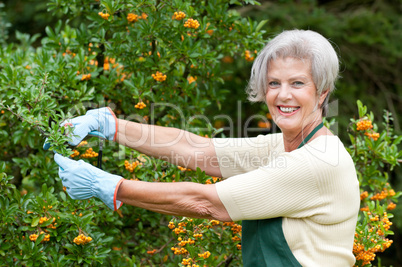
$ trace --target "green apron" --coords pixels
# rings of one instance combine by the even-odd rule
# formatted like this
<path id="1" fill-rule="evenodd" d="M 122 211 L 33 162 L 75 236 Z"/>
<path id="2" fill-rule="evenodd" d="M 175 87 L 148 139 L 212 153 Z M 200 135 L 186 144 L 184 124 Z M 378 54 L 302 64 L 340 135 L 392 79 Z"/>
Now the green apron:
<path id="1" fill-rule="evenodd" d="M 243 265 L 246 267 L 270 266 L 275 267 L 286 267 L 301 266 L 292 253 L 286 241 L 282 227 L 282 217 L 277 218 L 254 220 L 244 220 L 242 223 L 242 249 Z M 298 148 L 302 147 L 317 131 L 323 127 L 323 123 L 321 123 L 302 141 Z"/>

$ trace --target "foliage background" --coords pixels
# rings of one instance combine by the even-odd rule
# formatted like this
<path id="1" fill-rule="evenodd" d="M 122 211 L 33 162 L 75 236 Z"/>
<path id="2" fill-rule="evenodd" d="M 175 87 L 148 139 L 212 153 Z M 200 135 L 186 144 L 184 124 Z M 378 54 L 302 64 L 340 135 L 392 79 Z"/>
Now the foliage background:
<path id="1" fill-rule="evenodd" d="M 262 6 L 232 7 L 246 17 L 250 17 L 258 21 L 268 19 L 268 23 L 262 28 L 266 31 L 264 38 L 268 38 L 283 30 L 296 28 L 309 29 L 315 30 L 330 38 L 336 45 L 342 61 L 342 77 L 338 83 L 333 99 L 338 99 L 337 109 L 333 113 L 338 122 L 337 132 L 343 140 L 347 140 L 347 128 L 350 117 L 357 117 L 355 104 L 357 99 L 361 99 L 374 113 L 377 120 L 381 120 L 384 108 L 391 111 L 394 117 L 394 127 L 397 134 L 401 134 L 402 117 L 398 114 L 402 113 L 402 78 L 400 74 L 402 53 L 402 16 L 402 1 L 378 1 L 362 0 L 354 1 L 350 0 L 342 1 L 284 1 L 260 1 Z M 40 37 L 48 36 L 44 28 L 48 25 L 54 25 L 63 15 L 48 16 L 46 2 L 33 0 L 10 0 L 4 2 L 3 14 L 0 18 L 0 43 L 4 44 L 22 41 L 17 40 L 17 31 L 38 37 L 29 40 L 33 46 L 40 46 Z M 225 84 L 221 87 L 237 97 L 227 97 L 221 100 L 221 113 L 240 116 L 243 120 L 256 113 L 265 114 L 264 107 L 254 104 L 242 104 L 242 109 L 239 115 L 237 108 L 237 99 L 245 99 L 244 89 L 246 85 L 251 63 L 244 60 L 242 53 L 238 53 L 234 57 L 234 62 L 224 63 L 224 68 L 233 72 L 225 77 Z M 402 263 L 402 212 L 400 204 L 394 212 L 395 216 L 393 228 L 395 234 L 392 238 L 395 242 L 383 257 L 383 264 L 392 264 L 399 267 Z M 391 172 L 390 182 L 396 190 L 402 190 L 402 183 L 401 172 Z M 217 107 L 213 103 L 210 108 L 205 110 L 210 117 L 216 114 Z M 71 21 L 71 25 L 78 26 L 82 19 L 79 15 Z M 14 175 L 18 184 L 20 175 L 16 169 Z M 245 133 L 237 132 L 233 135 L 240 136 Z M 274 127 L 266 131 L 275 131 Z"/>

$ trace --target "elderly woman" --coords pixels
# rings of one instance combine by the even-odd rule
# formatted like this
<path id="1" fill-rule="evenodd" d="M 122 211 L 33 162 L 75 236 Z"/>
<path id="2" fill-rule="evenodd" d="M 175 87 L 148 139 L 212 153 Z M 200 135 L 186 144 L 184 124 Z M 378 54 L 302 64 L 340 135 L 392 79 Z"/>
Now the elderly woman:
<path id="1" fill-rule="evenodd" d="M 339 64 L 337 55 L 330 43 L 321 35 L 313 31 L 294 30 L 283 32 L 270 41 L 255 60 L 248 90 L 250 101 L 265 101 L 274 121 L 281 130 L 281 134 L 272 134 L 250 138 L 208 139 L 179 129 L 143 124 L 117 119 L 109 108 L 88 111 L 86 115 L 72 119 L 75 136 L 71 144 L 76 145 L 92 130 L 101 131 L 109 139 L 154 157 L 166 159 L 173 163 L 195 169 L 199 167 L 209 175 L 224 177 L 224 181 L 209 185 L 188 182 L 176 183 L 155 183 L 127 180 L 119 176 L 107 173 L 82 161 L 75 161 L 56 154 L 55 159 L 60 167 L 59 174 L 71 197 L 77 199 L 84 199 L 94 196 L 101 199 L 107 205 L 116 211 L 123 203 L 165 214 L 230 221 L 242 220 L 242 252 L 244 266 L 353 266 L 355 259 L 352 253 L 354 234 L 359 206 L 359 189 L 353 161 L 338 137 L 332 134 L 321 122 L 327 111 L 328 99 L 338 75 Z"/>

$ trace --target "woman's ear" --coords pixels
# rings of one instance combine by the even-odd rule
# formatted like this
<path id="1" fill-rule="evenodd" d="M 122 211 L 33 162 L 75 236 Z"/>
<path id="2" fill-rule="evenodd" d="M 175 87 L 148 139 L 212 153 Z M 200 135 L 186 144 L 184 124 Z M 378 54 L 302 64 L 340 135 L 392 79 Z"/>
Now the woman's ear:
<path id="1" fill-rule="evenodd" d="M 328 88 L 325 92 L 324 90 L 319 97 L 319 106 L 321 107 L 324 101 L 328 95 L 330 91 Z"/>

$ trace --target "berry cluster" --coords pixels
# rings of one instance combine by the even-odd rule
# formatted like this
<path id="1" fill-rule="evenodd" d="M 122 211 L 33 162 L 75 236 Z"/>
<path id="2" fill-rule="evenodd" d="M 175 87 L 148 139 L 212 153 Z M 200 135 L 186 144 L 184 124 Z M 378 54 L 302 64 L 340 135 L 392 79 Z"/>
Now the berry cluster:
<path id="1" fill-rule="evenodd" d="M 238 224 L 237 224 L 234 222 L 225 222 L 224 221 L 223 226 L 227 226 L 230 227 L 233 234 L 233 235 L 238 234 L 240 234 L 242 230 L 242 226 Z"/>
<path id="2" fill-rule="evenodd" d="M 36 241 L 36 240 L 38 236 L 37 234 L 31 234 L 29 237 L 30 240 L 32 241 Z"/>
<path id="3" fill-rule="evenodd" d="M 56 223 L 52 224 L 51 224 L 47 226 L 47 228 L 54 229 L 58 228 L 57 227 L 56 225 L 58 224 Z"/>
<path id="4" fill-rule="evenodd" d="M 392 210 L 396 208 L 396 204 L 392 202 L 390 202 L 387 207 L 387 210 Z"/>
<path id="5" fill-rule="evenodd" d="M 378 243 L 378 241 L 373 238 L 370 241 L 375 244 L 376 244 L 374 247 L 368 248 L 366 249 L 364 245 L 355 241 L 353 245 L 353 252 L 356 258 L 356 261 L 361 261 L 361 265 L 358 266 L 365 266 L 375 259 L 376 255 L 376 253 L 385 251 L 386 249 L 390 247 L 393 242 L 393 241 L 386 238 L 382 240 L 381 244 L 377 244 Z M 382 229 L 378 229 L 376 233 L 379 235 L 383 235 Z M 373 226 L 369 231 L 370 233 L 373 232 L 374 228 Z M 384 228 L 386 227 L 390 227 L 384 224 Z"/>
<path id="6" fill-rule="evenodd" d="M 130 12 L 127 16 L 127 20 L 130 22 L 137 22 L 141 17 L 135 14 L 131 13 Z"/>
<path id="7" fill-rule="evenodd" d="M 146 104 L 143 102 L 141 101 L 135 105 L 135 108 L 140 109 L 142 109 L 146 107 Z"/>
<path id="8" fill-rule="evenodd" d="M 89 74 L 83 74 L 81 79 L 82 81 L 86 80 L 90 80 L 91 76 L 90 72 Z"/>
<path id="9" fill-rule="evenodd" d="M 76 55 L 76 53 L 73 53 L 71 50 L 67 49 L 66 52 L 65 52 L 62 54 L 63 56 L 70 55 L 74 58 Z"/>
<path id="10" fill-rule="evenodd" d="M 386 212 L 384 212 L 382 221 L 384 229 L 387 231 L 389 230 L 391 225 L 392 225 L 392 222 L 389 221 L 388 217 Z"/>
<path id="11" fill-rule="evenodd" d="M 143 164 L 138 161 L 138 160 L 134 162 L 130 163 L 129 161 L 125 160 L 124 165 L 126 170 L 131 171 L 129 172 L 133 172 L 134 170 L 137 166 L 141 166 Z"/>
<path id="12" fill-rule="evenodd" d="M 97 155 L 99 154 L 94 151 L 93 150 L 92 148 L 88 148 L 81 156 L 83 158 L 91 158 L 99 156 Z"/>
<path id="13" fill-rule="evenodd" d="M 184 27 L 193 29 L 197 29 L 200 25 L 201 24 L 197 21 L 199 20 L 195 20 L 190 18 L 191 19 L 189 19 L 184 23 Z"/>
<path id="14" fill-rule="evenodd" d="M 250 61 L 250 62 L 254 60 L 254 56 L 252 56 L 250 51 L 248 50 L 246 50 L 244 54 L 246 61 Z"/>
<path id="15" fill-rule="evenodd" d="M 212 226 L 215 226 L 220 224 L 220 221 L 216 220 L 211 220 L 210 222 Z"/>
<path id="16" fill-rule="evenodd" d="M 196 82 L 197 78 L 198 77 L 189 76 L 187 79 L 189 84 L 192 84 L 190 83 Z"/>
<path id="17" fill-rule="evenodd" d="M 146 254 L 152 255 L 156 253 L 157 251 L 158 250 L 154 249 L 146 252 L 148 253 Z"/>
<path id="18" fill-rule="evenodd" d="M 39 235 L 35 234 L 31 234 L 29 237 L 30 240 L 32 241 L 36 241 Z M 46 234 L 43 239 L 42 242 L 48 242 L 50 239 L 50 235 L 48 234 Z M 40 234 L 44 234 L 43 230 L 42 232 L 41 230 Z"/>
<path id="19" fill-rule="evenodd" d="M 111 70 L 110 69 L 110 64 L 112 64 L 112 67 L 116 67 L 120 64 L 116 63 L 116 62 L 115 58 L 113 58 L 105 57 L 103 67 L 105 71 Z"/>
<path id="20" fill-rule="evenodd" d="M 375 132 L 371 133 L 367 132 L 364 134 L 375 141 L 379 138 L 380 134 Z"/>
<path id="21" fill-rule="evenodd" d="M 175 228 L 175 225 L 171 220 L 168 225 L 168 228 L 173 229 Z"/>
<path id="22" fill-rule="evenodd" d="M 81 141 L 77 146 L 77 147 L 81 147 L 86 145 L 89 143 L 86 141 Z"/>
<path id="23" fill-rule="evenodd" d="M 374 200 L 382 200 L 389 196 L 391 196 L 389 197 L 395 196 L 395 191 L 392 189 L 388 190 L 387 188 L 383 188 L 382 192 L 376 194 L 369 199 Z"/>
<path id="24" fill-rule="evenodd" d="M 182 222 L 178 224 L 178 227 L 175 227 L 173 230 L 173 232 L 177 235 L 182 234 L 180 233 L 185 233 L 188 231 L 184 228 L 186 225 L 186 223 L 184 222 Z"/>
<path id="25" fill-rule="evenodd" d="M 363 131 L 368 130 L 373 128 L 372 122 L 369 120 L 361 120 L 356 123 L 357 128 L 355 129 L 358 131 Z"/>
<path id="26" fill-rule="evenodd" d="M 360 208 L 360 211 L 364 212 L 362 211 L 369 212 L 369 207 L 367 206 Z"/>
<path id="27" fill-rule="evenodd" d="M 180 255 L 187 254 L 188 252 L 188 250 L 184 248 L 180 248 L 172 247 L 171 249 L 174 253 L 176 255 Z"/>
<path id="28" fill-rule="evenodd" d="M 183 259 L 181 263 L 182 265 L 187 266 L 191 266 L 192 259 L 190 258 L 186 258 L 188 259 Z M 195 265 L 196 264 L 192 265 L 195 266 Z"/>
<path id="29" fill-rule="evenodd" d="M 73 152 L 73 154 L 69 156 L 72 158 L 73 158 L 80 155 L 80 152 L 78 150 L 74 149 Z"/>
<path id="30" fill-rule="evenodd" d="M 180 11 L 178 12 L 174 12 L 174 15 L 172 17 L 173 20 L 177 20 L 179 21 L 185 18 L 186 16 L 186 14 L 184 12 Z"/>
<path id="31" fill-rule="evenodd" d="M 197 253 L 198 257 L 194 258 L 188 257 L 194 254 L 189 252 L 191 246 L 198 249 L 201 244 L 203 235 L 209 232 L 209 231 L 213 231 L 212 228 L 217 228 L 222 227 L 222 230 L 228 230 L 230 229 L 233 235 L 232 240 L 234 242 L 239 242 L 241 239 L 241 225 L 239 225 L 234 222 L 221 222 L 217 220 L 212 220 L 197 225 L 193 219 L 186 219 L 186 221 L 180 221 L 177 225 L 172 221 L 170 221 L 168 226 L 178 237 L 178 241 L 177 245 L 171 248 L 175 255 L 181 255 L 186 258 L 182 259 L 181 265 L 186 266 L 198 266 L 199 261 L 203 261 L 208 258 L 212 255 L 209 251 L 205 251 L 205 248 L 201 248 L 201 252 Z M 241 249 L 241 244 L 236 244 L 236 249 Z M 192 247 L 191 251 L 194 251 Z M 190 239 L 190 234 L 192 236 Z"/>
<path id="32" fill-rule="evenodd" d="M 205 184 L 211 184 L 216 183 L 217 179 L 214 178 L 216 177 L 212 177 L 212 178 L 205 181 Z"/>
<path id="33" fill-rule="evenodd" d="M 101 12 L 100 12 L 97 14 L 103 18 L 103 19 L 108 20 L 108 19 L 110 16 L 110 14 Z"/>
<path id="34" fill-rule="evenodd" d="M 198 254 L 198 256 L 203 258 L 206 259 L 212 254 L 208 251 L 205 252 L 200 254 Z"/>
<path id="35" fill-rule="evenodd" d="M 203 234 L 201 233 L 196 233 L 192 236 L 195 238 L 202 238 Z"/>
<path id="36" fill-rule="evenodd" d="M 48 219 L 46 216 L 45 217 L 41 217 L 39 221 L 39 224 L 41 224 L 47 221 Z"/>
<path id="37" fill-rule="evenodd" d="M 361 193 L 360 198 L 361 201 L 368 197 L 368 192 L 367 191 L 363 191 L 365 192 Z"/>
<path id="38" fill-rule="evenodd" d="M 46 242 L 50 241 L 50 234 L 46 234 L 44 237 L 44 240 L 43 238 L 42 242 Z M 41 233 L 42 234 L 44 234 L 43 230 Z"/>
<path id="39" fill-rule="evenodd" d="M 80 235 L 74 238 L 73 242 L 78 245 L 84 245 L 90 242 L 91 240 L 92 242 L 92 238 L 88 236 L 88 237 L 83 234 L 80 234 Z"/>
<path id="40" fill-rule="evenodd" d="M 162 73 L 158 71 L 154 74 L 152 74 L 152 77 L 157 81 L 162 82 L 166 80 L 167 76 Z"/>
<path id="41" fill-rule="evenodd" d="M 178 239 L 179 243 L 177 244 L 182 247 L 186 246 L 188 244 L 193 245 L 195 242 L 196 241 L 190 238 L 187 240 L 183 240 L 180 236 Z"/>
<path id="42" fill-rule="evenodd" d="M 192 171 L 192 169 L 183 167 L 181 166 L 177 166 L 180 171 Z"/>
<path id="43" fill-rule="evenodd" d="M 237 236 L 233 236 L 232 239 L 233 242 L 241 241 L 241 238 L 240 237 L 236 235 Z"/>

